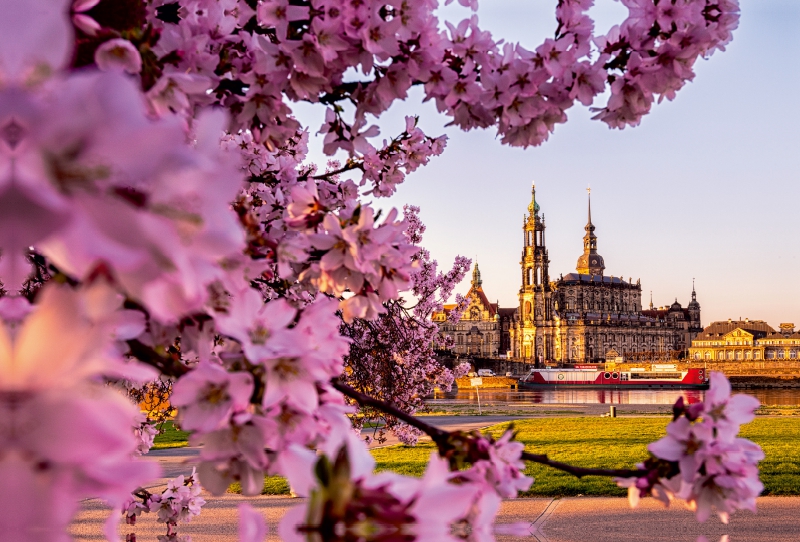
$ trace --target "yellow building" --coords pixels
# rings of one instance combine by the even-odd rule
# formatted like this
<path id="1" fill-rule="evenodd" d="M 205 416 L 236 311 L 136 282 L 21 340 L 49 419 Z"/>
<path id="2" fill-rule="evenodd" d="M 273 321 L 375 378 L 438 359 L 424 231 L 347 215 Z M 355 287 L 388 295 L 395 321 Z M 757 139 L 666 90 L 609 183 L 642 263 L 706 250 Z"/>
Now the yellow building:
<path id="1" fill-rule="evenodd" d="M 778 332 L 764 321 L 747 319 L 714 322 L 703 330 L 693 341 L 689 353 L 690 359 L 697 361 L 737 361 L 772 360 L 797 360 L 800 353 L 800 333 L 795 332 L 793 323 L 781 323 Z"/>

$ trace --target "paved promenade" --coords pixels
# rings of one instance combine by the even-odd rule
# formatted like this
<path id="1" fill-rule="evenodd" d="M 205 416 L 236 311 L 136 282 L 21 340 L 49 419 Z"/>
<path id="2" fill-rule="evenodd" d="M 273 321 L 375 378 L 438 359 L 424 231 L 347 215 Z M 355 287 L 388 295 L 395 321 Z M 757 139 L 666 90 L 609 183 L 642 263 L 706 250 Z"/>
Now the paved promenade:
<path id="1" fill-rule="evenodd" d="M 692 513 L 680 507 L 666 509 L 659 503 L 647 498 L 636 511 L 630 509 L 625 498 L 585 498 L 577 497 L 561 499 L 521 499 L 503 502 L 497 523 L 525 522 L 531 525 L 532 536 L 522 538 L 498 536 L 498 542 L 525 540 L 532 542 L 695 542 L 699 535 L 705 535 L 710 542 L 717 542 L 723 534 L 728 534 L 731 542 L 797 542 L 800 538 L 798 516 L 800 497 L 765 497 L 758 500 L 759 513 L 739 512 L 733 515 L 729 525 L 722 525 L 715 516 L 704 524 L 697 524 Z M 237 505 L 246 501 L 262 512 L 270 525 L 269 542 L 277 542 L 276 525 L 289 507 L 300 504 L 300 500 L 286 497 L 266 497 L 249 498 L 236 495 L 226 495 L 218 498 L 207 496 L 208 501 L 201 515 L 188 524 L 179 526 L 179 533 L 191 536 L 192 542 L 235 542 L 237 534 Z M 87 501 L 71 531 L 78 542 L 103 541 L 102 526 L 108 511 L 95 501 Z M 164 534 L 165 526 L 154 521 L 153 513 L 142 516 L 136 526 L 120 525 L 121 537 L 135 532 L 137 542 L 156 542 L 158 535 Z"/>
<path id="2" fill-rule="evenodd" d="M 668 509 L 652 499 L 645 499 L 637 510 L 631 510 L 625 498 L 574 497 L 561 499 L 539 498 L 510 500 L 502 504 L 497 523 L 525 522 L 531 525 L 531 536 L 523 538 L 499 536 L 497 541 L 527 540 L 537 542 L 694 542 L 699 535 L 705 535 L 710 542 L 717 542 L 724 533 L 730 536 L 730 542 L 800 542 L 800 497 L 765 497 L 758 500 L 759 513 L 739 512 L 733 515 L 729 525 L 722 525 L 715 516 L 704 524 L 698 524 L 691 513 L 679 505 Z M 252 498 L 229 494 L 221 497 L 204 496 L 208 501 L 199 517 L 179 527 L 180 534 L 191 535 L 192 542 L 236 542 L 238 504 L 246 501 L 262 512 L 270 525 L 270 541 L 277 542 L 276 524 L 291 506 L 300 504 L 301 500 L 287 497 L 264 496 Z M 199 452 L 199 448 L 179 448 L 153 451 L 145 457 L 161 464 L 165 477 L 153 482 L 152 488 L 165 485 L 167 479 L 190 472 Z M 78 542 L 103 541 L 102 529 L 108 510 L 94 499 L 85 502 L 70 532 Z M 426 421 L 444 429 L 470 430 L 518 418 L 509 416 L 431 416 Z M 164 524 L 156 523 L 154 514 L 142 515 L 136 526 L 120 525 L 121 537 L 135 532 L 137 542 L 155 542 L 165 531 Z"/>

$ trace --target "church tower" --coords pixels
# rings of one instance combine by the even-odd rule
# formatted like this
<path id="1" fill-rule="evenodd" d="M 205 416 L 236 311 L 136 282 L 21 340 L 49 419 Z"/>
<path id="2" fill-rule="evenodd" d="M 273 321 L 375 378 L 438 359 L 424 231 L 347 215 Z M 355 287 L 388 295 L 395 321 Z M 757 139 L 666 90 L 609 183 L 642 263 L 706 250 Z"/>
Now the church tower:
<path id="1" fill-rule="evenodd" d="M 536 354 L 533 338 L 536 334 L 536 326 L 551 318 L 550 297 L 551 289 L 548 268 L 549 261 L 545 241 L 545 224 L 544 215 L 540 216 L 539 212 L 540 208 L 536 201 L 535 190 L 535 185 L 532 185 L 532 198 L 523 222 L 524 241 L 521 262 L 522 280 L 519 295 L 519 310 L 521 327 L 520 346 L 522 358 L 533 358 Z"/>
<path id="2" fill-rule="evenodd" d="M 691 301 L 687 307 L 689 314 L 691 325 L 691 327 L 695 328 L 702 329 L 701 318 L 701 308 L 699 303 L 697 300 L 694 282 L 693 278 L 693 287 L 691 295 Z"/>
<path id="3" fill-rule="evenodd" d="M 585 227 L 586 234 L 583 239 L 584 243 L 584 253 L 578 260 L 576 269 L 579 274 L 590 275 L 597 275 L 602 276 L 605 268 L 603 258 L 597 252 L 597 238 L 594 232 L 596 227 L 592 224 L 591 215 L 591 208 L 590 189 L 587 188 L 588 196 L 588 221 Z"/>

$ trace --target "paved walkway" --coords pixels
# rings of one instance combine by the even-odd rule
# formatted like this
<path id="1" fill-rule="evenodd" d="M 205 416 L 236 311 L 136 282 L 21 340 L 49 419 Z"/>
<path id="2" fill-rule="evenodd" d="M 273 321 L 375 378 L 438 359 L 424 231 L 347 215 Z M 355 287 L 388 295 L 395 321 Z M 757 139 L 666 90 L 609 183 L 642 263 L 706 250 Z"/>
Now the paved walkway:
<path id="1" fill-rule="evenodd" d="M 538 542 L 695 542 L 699 535 L 706 535 L 710 542 L 717 542 L 723 534 L 730 535 L 730 542 L 797 542 L 800 538 L 800 527 L 797 516 L 800 509 L 800 497 L 763 497 L 758 500 L 759 513 L 739 512 L 733 515 L 729 525 L 722 525 L 715 516 L 704 524 L 697 523 L 692 513 L 680 507 L 665 508 L 652 499 L 645 499 L 637 510 L 631 510 L 625 498 L 596 498 L 578 497 L 561 499 L 520 499 L 503 502 L 497 523 L 525 522 L 531 524 L 531 536 L 523 538 L 497 536 L 498 542 L 525 541 Z M 280 541 L 276 533 L 277 523 L 290 507 L 299 504 L 301 500 L 284 497 L 263 497 L 251 498 L 229 494 L 218 498 L 210 497 L 200 516 L 178 528 L 181 534 L 190 535 L 192 542 L 235 542 L 237 534 L 237 505 L 242 502 L 249 502 L 264 514 L 270 526 L 269 542 Z M 71 531 L 76 542 L 99 542 L 103 540 L 102 526 L 108 511 L 95 501 L 86 501 Z M 157 536 L 164 533 L 164 525 L 154 521 L 153 513 L 141 516 L 136 526 L 120 525 L 120 536 L 135 532 L 137 542 L 156 542 Z"/>

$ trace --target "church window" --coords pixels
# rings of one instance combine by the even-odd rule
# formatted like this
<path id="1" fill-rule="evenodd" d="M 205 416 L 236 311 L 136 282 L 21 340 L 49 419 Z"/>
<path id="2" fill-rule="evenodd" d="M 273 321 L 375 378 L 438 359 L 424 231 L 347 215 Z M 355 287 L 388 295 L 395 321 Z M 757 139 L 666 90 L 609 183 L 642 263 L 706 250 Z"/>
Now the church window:
<path id="1" fill-rule="evenodd" d="M 536 269 L 535 276 L 535 285 L 540 285 L 542 281 L 542 279 L 541 268 L 537 267 Z"/>
<path id="2" fill-rule="evenodd" d="M 528 267 L 527 270 L 526 284 L 529 285 L 533 284 L 533 269 L 530 267 Z"/>
<path id="3" fill-rule="evenodd" d="M 529 317 L 530 315 L 531 309 L 531 305 L 530 301 L 526 301 L 524 305 L 524 312 L 526 317 Z"/>

